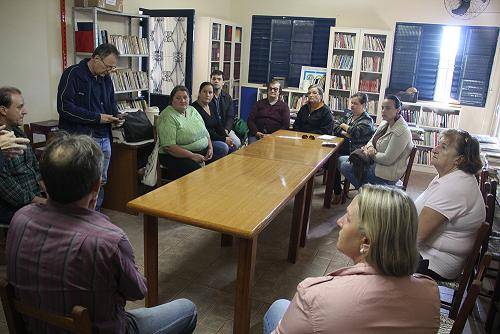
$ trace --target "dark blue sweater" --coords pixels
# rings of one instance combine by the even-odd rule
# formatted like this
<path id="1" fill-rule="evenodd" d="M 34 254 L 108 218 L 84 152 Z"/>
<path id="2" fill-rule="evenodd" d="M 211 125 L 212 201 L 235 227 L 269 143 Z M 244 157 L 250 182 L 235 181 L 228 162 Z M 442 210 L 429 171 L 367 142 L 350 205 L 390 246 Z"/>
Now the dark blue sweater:
<path id="1" fill-rule="evenodd" d="M 78 64 L 68 67 L 63 73 L 59 83 L 57 97 L 57 107 L 59 115 L 59 128 L 72 133 L 86 134 L 102 138 L 107 137 L 111 138 L 111 124 L 100 124 L 100 114 L 107 114 L 116 116 L 118 112 L 115 101 L 113 84 L 109 75 L 103 76 L 94 76 L 91 72 L 87 64 L 90 59 L 84 59 Z"/>

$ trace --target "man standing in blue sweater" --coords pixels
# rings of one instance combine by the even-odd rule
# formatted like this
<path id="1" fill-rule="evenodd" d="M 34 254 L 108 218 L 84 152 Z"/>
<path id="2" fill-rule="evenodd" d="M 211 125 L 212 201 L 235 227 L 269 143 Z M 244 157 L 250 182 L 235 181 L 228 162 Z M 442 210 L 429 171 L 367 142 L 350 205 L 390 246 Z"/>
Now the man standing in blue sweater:
<path id="1" fill-rule="evenodd" d="M 118 112 L 114 97 L 114 88 L 109 73 L 115 70 L 117 65 L 119 52 L 114 45 L 106 43 L 98 46 L 94 51 L 91 58 L 83 60 L 79 63 L 69 67 L 64 71 L 59 82 L 57 98 L 57 107 L 59 115 L 59 128 L 71 133 L 84 134 L 91 136 L 100 147 L 104 155 L 102 170 L 102 181 L 97 201 L 96 210 L 100 211 L 102 205 L 104 192 L 103 187 L 107 180 L 107 175 L 111 154 L 111 124 L 121 121 L 117 118 Z"/>

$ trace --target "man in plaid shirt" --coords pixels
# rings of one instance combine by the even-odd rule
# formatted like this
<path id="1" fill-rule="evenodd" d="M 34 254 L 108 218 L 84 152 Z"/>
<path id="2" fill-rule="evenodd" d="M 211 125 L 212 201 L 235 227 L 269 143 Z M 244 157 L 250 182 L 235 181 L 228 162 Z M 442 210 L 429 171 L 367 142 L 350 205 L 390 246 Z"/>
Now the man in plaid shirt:
<path id="1" fill-rule="evenodd" d="M 39 184 L 40 174 L 37 160 L 29 144 L 27 148 L 22 154 L 5 161 L 3 165 L 0 169 L 0 224 L 9 224 L 15 212 L 22 207 L 30 203 L 45 203 L 46 200 L 40 196 L 41 189 Z M 0 87 L 0 126 L 4 125 L 6 131 L 12 131 L 16 137 L 27 137 L 19 128 L 23 123 L 23 119 L 27 112 L 21 92 L 19 89 L 12 87 Z"/>

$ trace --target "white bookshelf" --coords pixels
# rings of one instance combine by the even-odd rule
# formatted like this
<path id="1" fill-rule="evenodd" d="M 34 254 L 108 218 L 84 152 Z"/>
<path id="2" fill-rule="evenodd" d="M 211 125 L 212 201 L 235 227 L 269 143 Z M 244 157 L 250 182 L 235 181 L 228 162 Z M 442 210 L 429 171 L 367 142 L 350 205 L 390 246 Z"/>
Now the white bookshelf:
<path id="1" fill-rule="evenodd" d="M 368 29 L 331 27 L 329 45 L 327 68 L 326 87 L 325 101 L 333 112 L 340 111 L 350 108 L 349 97 L 358 92 L 367 93 L 369 101 L 368 110 L 370 114 L 378 116 L 376 120 L 380 119 L 381 106 L 384 96 L 384 92 L 388 82 L 392 42 L 392 36 L 389 31 Z"/>
<path id="2" fill-rule="evenodd" d="M 444 130 L 452 128 L 459 129 L 461 108 L 460 107 L 447 105 L 431 102 L 420 101 L 416 103 L 403 102 L 401 112 L 406 121 L 414 127 L 412 132 L 418 131 L 419 133 L 423 133 L 422 137 L 423 141 L 418 141 L 414 140 L 414 143 L 417 147 L 413 170 L 431 173 L 436 173 L 434 167 L 430 164 L 432 148 L 436 146 L 438 142 L 440 133 Z"/>
<path id="3" fill-rule="evenodd" d="M 215 18 L 207 17 L 196 17 L 195 22 L 194 47 L 193 78 L 193 101 L 197 98 L 200 84 L 205 81 L 210 81 L 210 75 L 213 70 L 217 69 L 224 72 L 224 91 L 232 96 L 233 100 L 237 102 L 240 97 L 242 37 L 242 26 L 233 22 Z"/>

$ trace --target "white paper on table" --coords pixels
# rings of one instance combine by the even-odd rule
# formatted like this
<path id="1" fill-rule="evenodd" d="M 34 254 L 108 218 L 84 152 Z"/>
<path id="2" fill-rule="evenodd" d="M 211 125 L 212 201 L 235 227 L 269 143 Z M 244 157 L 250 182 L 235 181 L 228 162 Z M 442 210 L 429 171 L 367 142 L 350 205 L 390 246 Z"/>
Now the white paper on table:
<path id="1" fill-rule="evenodd" d="M 332 140 L 336 138 L 336 136 L 326 135 L 327 134 L 323 135 L 322 135 L 318 137 L 318 139 L 325 140 Z"/>

